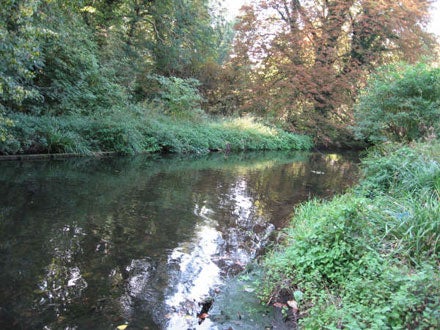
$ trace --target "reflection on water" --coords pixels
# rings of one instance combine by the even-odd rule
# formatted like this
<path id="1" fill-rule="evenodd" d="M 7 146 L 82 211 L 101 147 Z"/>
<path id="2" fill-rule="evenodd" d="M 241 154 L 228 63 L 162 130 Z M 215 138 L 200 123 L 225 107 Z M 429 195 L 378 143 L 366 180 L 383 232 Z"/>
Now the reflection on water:
<path id="1" fill-rule="evenodd" d="M 208 319 L 200 324 L 197 315 L 201 311 L 203 302 L 222 290 L 225 279 L 238 273 L 263 250 L 274 229 L 283 227 L 289 219 L 294 204 L 314 196 L 328 197 L 350 186 L 357 177 L 357 168 L 351 157 L 333 154 L 281 153 L 231 155 L 211 155 L 201 159 L 170 158 L 151 159 L 146 156 L 102 159 L 83 159 L 43 162 L 1 162 L 0 170 L 0 329 L 114 329 L 119 325 L 128 324 L 131 329 L 215 329 L 219 327 Z"/>
<path id="2" fill-rule="evenodd" d="M 167 316 L 169 319 L 168 327 L 172 329 L 186 329 L 189 323 L 193 323 L 197 319 L 193 317 L 201 309 L 197 304 L 210 295 L 210 290 L 215 287 L 219 287 L 222 283 L 220 276 L 220 268 L 214 263 L 213 259 L 217 256 L 221 255 L 220 246 L 223 242 L 220 231 L 216 230 L 218 224 L 216 221 L 206 218 L 206 216 L 200 213 L 206 220 L 195 226 L 195 237 L 189 242 L 185 242 L 181 244 L 171 252 L 168 261 L 168 265 L 175 270 L 170 277 L 169 285 L 169 289 L 167 294 L 166 305 L 171 311 Z"/>

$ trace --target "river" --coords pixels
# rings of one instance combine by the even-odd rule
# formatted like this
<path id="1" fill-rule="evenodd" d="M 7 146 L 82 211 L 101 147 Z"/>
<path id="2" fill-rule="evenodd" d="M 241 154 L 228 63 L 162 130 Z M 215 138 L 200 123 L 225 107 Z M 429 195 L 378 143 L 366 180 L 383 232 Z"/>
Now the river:
<path id="1" fill-rule="evenodd" d="M 343 191 L 358 179 L 357 155 L 321 153 L 272 153 L 218 154 L 197 157 L 169 156 L 149 156 L 94 158 L 42 161 L 0 161 L 0 329 L 114 329 L 118 327 L 130 329 L 227 329 L 232 318 L 224 316 L 233 301 L 241 298 L 234 280 L 262 251 L 277 230 L 283 228 L 290 220 L 294 205 L 314 197 L 327 198 Z M 209 311 L 213 316 L 202 322 L 197 316 L 201 313 L 208 297 L 215 299 Z M 234 329 L 254 327 L 252 319 L 247 322 L 239 313 L 240 322 Z"/>

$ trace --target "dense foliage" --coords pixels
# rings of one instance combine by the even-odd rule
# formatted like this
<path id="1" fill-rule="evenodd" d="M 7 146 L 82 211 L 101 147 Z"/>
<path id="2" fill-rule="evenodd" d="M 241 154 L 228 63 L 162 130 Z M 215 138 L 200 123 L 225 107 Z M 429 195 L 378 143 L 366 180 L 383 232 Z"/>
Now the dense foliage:
<path id="1" fill-rule="evenodd" d="M 3 146 L 1 152 L 53 152 L 73 149 L 69 147 L 39 147 L 45 143 L 36 143 L 39 134 L 23 134 L 53 124 L 70 137 L 66 140 L 91 137 L 81 129 L 73 129 L 72 122 L 93 122 L 100 127 L 120 127 L 122 120 L 129 128 L 140 110 L 147 118 L 141 120 L 148 128 L 154 124 L 153 112 L 171 117 L 170 121 L 181 120 L 184 126 L 188 120 L 203 120 L 207 116 L 254 115 L 291 132 L 313 136 L 318 145 L 350 147 L 356 144 L 348 125 L 353 123 L 353 103 L 366 77 L 378 66 L 402 59 L 415 63 L 424 53 L 432 53 L 433 39 L 424 29 L 431 2 L 418 0 L 395 1 L 287 1 L 275 0 L 254 2 L 245 6 L 233 32 L 233 23 L 224 19 L 221 1 L 203 0 L 83 0 L 73 1 L 51 0 L 3 0 L 0 9 L 0 131 Z M 409 105 L 394 118 L 419 116 L 426 100 Z M 363 127 L 374 120 L 365 97 L 364 118 L 358 117 Z M 426 112 L 424 125 L 422 129 L 429 130 L 431 120 Z M 360 129 L 371 142 L 378 137 Z M 136 145 L 143 145 L 142 133 L 137 134 Z M 436 117 L 435 103 L 428 114 Z M 413 135 L 416 125 L 411 124 L 410 132 L 407 136 Z M 402 131 L 400 122 L 391 129 Z M 103 150 L 111 149 L 109 143 L 95 143 L 106 146 Z M 103 138 L 110 130 L 103 130 L 99 136 Z M 424 81 L 413 79 L 415 83 L 428 83 Z"/>
<path id="2" fill-rule="evenodd" d="M 295 136 L 250 120 L 208 121 L 202 110 L 204 103 L 203 90 L 207 96 L 207 88 L 200 85 L 202 80 L 206 86 L 227 56 L 231 23 L 226 22 L 213 11 L 208 0 L 186 1 L 182 0 L 148 1 L 115 0 L 111 1 L 10 0 L 3 1 L 0 12 L 0 154 L 27 153 L 58 153 L 62 152 L 86 154 L 104 151 L 128 153 L 161 151 L 178 152 L 203 152 L 228 148 L 233 150 L 278 149 L 306 149 L 312 146 L 308 138 Z"/>
<path id="3" fill-rule="evenodd" d="M 150 1 L 131 1 L 125 0 L 107 1 L 13 0 L 3 1 L 0 10 L 0 106 L 14 112 L 63 114 L 82 113 L 89 114 L 100 109 L 107 109 L 116 104 L 127 104 L 127 99 L 148 100 L 148 75 L 154 74 L 184 78 L 202 78 L 207 63 L 218 63 L 224 58 L 227 24 L 210 14 L 209 0 L 186 1 L 180 0 Z"/>
<path id="4" fill-rule="evenodd" d="M 432 138 L 440 133 L 440 69 L 427 66 L 426 64 L 411 65 L 400 63 L 381 68 L 369 81 L 368 85 L 362 93 L 358 104 L 355 110 L 356 124 L 355 131 L 359 138 L 363 138 L 375 143 L 382 141 L 389 141 L 406 142 L 424 138 Z"/>
<path id="5" fill-rule="evenodd" d="M 300 324 L 307 329 L 325 328 L 426 329 L 440 327 L 440 274 L 438 266 L 440 255 L 440 144 L 436 142 L 429 144 L 419 144 L 411 147 L 390 145 L 374 148 L 363 163 L 365 177 L 356 189 L 329 202 L 312 201 L 302 206 L 297 210 L 288 233 L 288 238 L 281 248 L 266 258 L 264 285 L 261 293 L 265 301 L 275 301 L 281 292 L 297 298 L 301 317 Z"/>
<path id="6" fill-rule="evenodd" d="M 359 90 L 368 74 L 381 65 L 401 59 L 410 62 L 418 61 L 423 54 L 434 54 L 433 38 L 422 29 L 428 18 L 429 1 L 419 0 L 391 1 L 335 1 L 262 0 L 249 3 L 237 27 L 237 34 L 233 64 L 251 78 L 236 82 L 242 111 L 258 112 L 285 123 L 292 129 L 314 135 L 317 141 L 322 144 L 335 144 L 345 139 L 345 143 L 349 143 L 350 136 L 345 127 L 352 122 L 353 117 L 352 106 Z"/>

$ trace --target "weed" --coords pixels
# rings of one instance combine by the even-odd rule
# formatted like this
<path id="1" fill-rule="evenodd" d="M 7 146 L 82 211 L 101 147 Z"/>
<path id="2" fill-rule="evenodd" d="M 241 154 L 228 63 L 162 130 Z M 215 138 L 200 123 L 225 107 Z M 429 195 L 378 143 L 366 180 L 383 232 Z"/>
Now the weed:
<path id="1" fill-rule="evenodd" d="M 303 293 L 301 308 L 306 317 L 300 321 L 304 329 L 329 328 L 370 329 L 438 328 L 440 323 L 440 273 L 438 267 L 440 256 L 440 216 L 439 183 L 440 171 L 439 162 L 440 152 L 439 141 L 428 146 L 424 143 L 411 146 L 384 146 L 373 150 L 364 162 L 364 179 L 355 189 L 328 202 L 312 201 L 304 204 L 297 209 L 288 232 L 289 238 L 283 246 L 266 257 L 264 264 L 265 272 L 261 280 L 260 297 L 266 301 L 283 290 Z"/>

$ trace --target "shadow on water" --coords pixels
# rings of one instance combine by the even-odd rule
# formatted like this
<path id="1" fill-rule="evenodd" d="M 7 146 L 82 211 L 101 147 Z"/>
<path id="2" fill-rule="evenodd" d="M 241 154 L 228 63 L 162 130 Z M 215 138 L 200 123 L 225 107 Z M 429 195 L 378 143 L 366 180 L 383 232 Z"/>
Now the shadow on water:
<path id="1" fill-rule="evenodd" d="M 154 158 L 146 156 L 116 158 L 26 162 L 2 162 L 0 168 L 0 329 L 114 329 L 118 326 L 128 324 L 128 329 L 186 329 L 190 328 L 221 329 L 221 317 L 199 324 L 198 314 L 207 308 L 206 299 L 222 291 L 226 279 L 237 274 L 262 251 L 274 229 L 283 228 L 289 219 L 294 205 L 312 197 L 329 197 L 352 185 L 358 174 L 355 155 L 311 153 L 262 153 L 224 156 L 219 154 L 194 159 L 181 157 Z M 211 307 L 220 314 L 221 302 L 228 303 L 224 296 Z"/>

